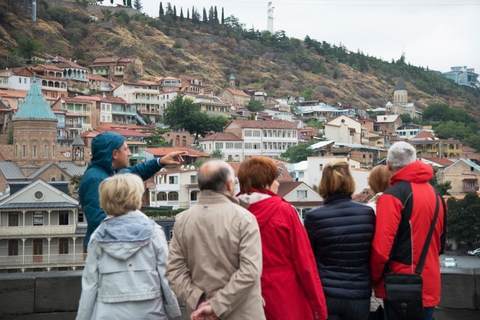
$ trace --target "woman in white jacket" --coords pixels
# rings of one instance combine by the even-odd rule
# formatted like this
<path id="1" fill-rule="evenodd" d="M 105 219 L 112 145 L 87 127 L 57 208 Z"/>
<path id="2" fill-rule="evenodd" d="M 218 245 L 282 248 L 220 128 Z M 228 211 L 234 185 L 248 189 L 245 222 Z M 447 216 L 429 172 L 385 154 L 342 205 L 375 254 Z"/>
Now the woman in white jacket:
<path id="1" fill-rule="evenodd" d="M 124 319 L 165 320 L 169 317 L 177 317 L 181 315 L 176 296 L 170 289 L 165 274 L 166 265 L 168 257 L 168 247 L 163 229 L 140 211 L 141 203 L 144 187 L 142 180 L 134 174 L 120 174 L 104 180 L 100 185 L 99 190 L 101 207 L 105 210 L 107 217 L 92 235 L 88 248 L 88 253 L 82 280 L 82 292 L 76 320 Z"/>

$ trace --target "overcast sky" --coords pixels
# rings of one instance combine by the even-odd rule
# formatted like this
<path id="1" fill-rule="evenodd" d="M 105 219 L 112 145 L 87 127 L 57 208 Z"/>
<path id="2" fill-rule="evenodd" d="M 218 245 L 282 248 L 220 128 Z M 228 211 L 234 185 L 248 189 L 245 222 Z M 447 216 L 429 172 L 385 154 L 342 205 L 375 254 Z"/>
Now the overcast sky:
<path id="1" fill-rule="evenodd" d="M 348 50 L 355 51 L 360 50 L 367 54 L 389 61 L 399 58 L 404 50 L 407 63 L 444 72 L 449 71 L 451 66 L 466 66 L 475 69 L 476 73 L 480 73 L 480 0 L 279 0 L 273 1 L 274 11 L 274 31 L 285 30 L 287 36 L 302 39 L 307 35 L 314 39 L 332 44 L 344 44 Z M 204 7 L 208 10 L 212 5 L 217 7 L 220 16 L 222 6 L 225 11 L 225 17 L 234 14 L 249 30 L 252 26 L 256 29 L 267 30 L 267 13 L 268 1 L 242 0 L 171 0 L 171 4 L 176 6 L 178 15 L 182 6 L 186 16 L 186 8 L 197 7 L 201 13 Z M 158 16 L 160 0 L 142 0 L 144 12 L 154 17 Z M 169 1 L 162 1 L 164 9 Z M 122 0 L 115 0 L 117 4 Z"/>

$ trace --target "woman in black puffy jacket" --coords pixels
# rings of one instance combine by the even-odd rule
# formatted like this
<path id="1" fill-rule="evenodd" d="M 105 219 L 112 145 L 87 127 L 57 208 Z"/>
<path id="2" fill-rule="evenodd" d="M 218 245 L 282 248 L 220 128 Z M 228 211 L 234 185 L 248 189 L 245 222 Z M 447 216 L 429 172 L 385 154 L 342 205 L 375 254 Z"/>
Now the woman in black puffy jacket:
<path id="1" fill-rule="evenodd" d="M 319 193 L 324 199 L 324 206 L 312 210 L 307 213 L 305 220 L 305 225 L 315 257 L 318 271 L 325 294 L 329 320 L 334 319 L 362 320 L 369 318 L 369 310 L 371 291 L 371 284 L 369 264 L 370 252 L 375 229 L 375 215 L 373 209 L 366 205 L 353 201 L 351 197 L 355 189 L 355 183 L 349 169 L 348 162 L 341 160 L 335 160 L 330 162 L 325 166 L 319 188 Z"/>

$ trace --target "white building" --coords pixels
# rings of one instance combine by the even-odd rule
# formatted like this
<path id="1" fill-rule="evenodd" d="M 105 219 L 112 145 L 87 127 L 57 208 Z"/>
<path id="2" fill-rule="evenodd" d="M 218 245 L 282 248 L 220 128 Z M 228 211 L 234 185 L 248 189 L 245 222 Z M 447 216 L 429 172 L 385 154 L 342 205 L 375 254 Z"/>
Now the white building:
<path id="1" fill-rule="evenodd" d="M 243 140 L 234 134 L 232 133 L 214 133 L 214 134 L 207 136 L 200 141 L 200 146 L 202 150 L 206 153 L 211 154 L 216 150 L 220 150 L 224 155 L 224 160 L 231 161 L 240 161 L 245 158 L 243 153 L 244 147 Z"/>
<path id="2" fill-rule="evenodd" d="M 272 116 L 272 119 L 284 120 L 289 121 L 293 121 L 293 115 L 291 112 L 285 111 L 278 109 L 266 109 L 262 112 L 269 114 L 268 115 Z"/>
<path id="3" fill-rule="evenodd" d="M 307 167 L 306 171 L 303 171 L 304 179 L 302 180 L 310 186 L 314 187 L 319 185 L 321 180 L 322 175 L 325 165 L 331 161 L 336 160 L 342 160 L 347 161 L 350 165 L 350 170 L 359 169 L 360 167 L 360 162 L 348 157 L 328 156 L 323 157 L 307 157 Z M 356 186 L 356 192 L 359 188 L 359 190 L 356 194 L 365 188 L 363 186 L 360 190 L 358 185 Z M 299 176 L 301 173 L 299 170 Z"/>
<path id="4" fill-rule="evenodd" d="M 78 201 L 60 190 L 61 182 L 48 183 L 39 179 L 32 182 L 23 182 L 11 183 L 11 194 L 0 200 L 0 272 L 16 272 L 62 270 L 74 269 L 84 266 L 85 253 L 83 243 L 87 225 L 86 220 L 78 212 Z M 63 182 L 64 188 L 68 188 L 68 182 Z"/>
<path id="5" fill-rule="evenodd" d="M 317 192 L 317 191 L 312 188 L 303 182 L 297 181 L 291 182 L 281 182 L 278 190 L 277 194 L 282 197 L 292 205 L 298 212 L 302 222 L 303 222 L 306 213 L 310 210 L 319 206 L 323 204 L 323 200 Z"/>
<path id="6" fill-rule="evenodd" d="M 329 140 L 334 140 L 339 143 L 361 144 L 362 132 L 362 127 L 361 123 L 354 119 L 344 115 L 341 115 L 329 121 L 324 125 L 325 129 L 324 136 Z"/>
<path id="7" fill-rule="evenodd" d="M 137 106 L 137 111 L 149 118 L 155 123 L 155 117 L 159 117 L 163 116 L 163 110 L 161 107 L 159 85 L 153 85 L 150 83 L 141 83 L 143 82 L 135 83 L 125 82 L 113 90 L 113 95 L 116 97 L 120 97 L 129 103 L 135 103 Z"/>
<path id="8" fill-rule="evenodd" d="M 240 161 L 242 161 L 246 158 L 259 155 L 277 159 L 290 147 L 298 145 L 298 130 L 296 124 L 292 122 L 277 120 L 260 121 L 256 120 L 231 120 L 224 128 L 224 133 L 232 133 L 243 140 L 243 152 Z"/>
<path id="9" fill-rule="evenodd" d="M 180 208 L 188 208 L 196 204 L 197 200 L 198 200 L 199 190 L 197 182 L 197 169 L 194 167 L 183 167 L 179 170 L 170 171 L 163 169 L 154 175 L 154 181 L 155 187 L 150 189 L 150 205 L 155 207 L 164 206 L 170 206 L 174 210 Z"/>

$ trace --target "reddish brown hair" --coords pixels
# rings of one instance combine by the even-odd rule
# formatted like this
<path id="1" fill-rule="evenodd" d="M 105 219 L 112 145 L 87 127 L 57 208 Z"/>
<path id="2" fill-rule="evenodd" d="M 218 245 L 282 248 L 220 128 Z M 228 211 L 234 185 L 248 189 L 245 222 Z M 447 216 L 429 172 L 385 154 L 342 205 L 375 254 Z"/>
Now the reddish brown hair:
<path id="1" fill-rule="evenodd" d="M 260 156 L 256 156 L 247 159 L 243 161 L 239 169 L 238 174 L 238 178 L 240 186 L 241 191 L 245 192 L 249 194 L 253 192 L 252 188 L 264 192 L 265 188 L 270 186 L 278 176 L 279 172 L 274 162 L 270 159 L 266 157 Z"/>
<path id="2" fill-rule="evenodd" d="M 378 165 L 371 170 L 368 180 L 371 189 L 373 190 L 375 194 L 377 193 L 386 191 L 391 186 L 390 183 L 390 179 L 392 175 L 390 171 L 387 166 L 383 165 Z"/>

